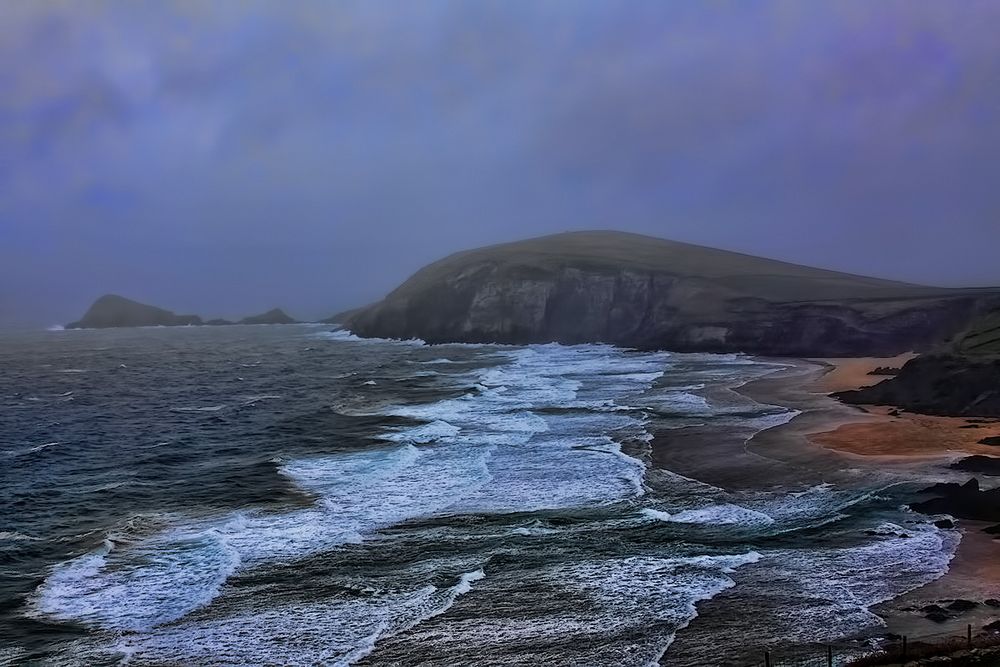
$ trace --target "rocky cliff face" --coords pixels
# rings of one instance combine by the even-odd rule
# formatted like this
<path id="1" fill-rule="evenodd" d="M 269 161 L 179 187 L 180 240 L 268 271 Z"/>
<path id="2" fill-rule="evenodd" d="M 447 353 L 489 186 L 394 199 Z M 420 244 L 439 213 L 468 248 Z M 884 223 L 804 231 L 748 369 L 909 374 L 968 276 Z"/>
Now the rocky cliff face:
<path id="1" fill-rule="evenodd" d="M 1000 311 L 994 311 L 976 319 L 952 341 L 942 346 L 933 354 L 923 355 L 908 362 L 896 376 L 869 388 L 837 394 L 838 398 L 848 403 L 894 405 L 917 413 L 954 416 L 1000 417 Z"/>
<path id="2" fill-rule="evenodd" d="M 957 355 L 934 354 L 922 356 L 908 362 L 897 376 L 869 388 L 835 394 L 845 402 L 857 404 L 892 405 L 917 413 L 949 416 L 1000 417 L 1000 359 L 971 359 Z"/>
<path id="3" fill-rule="evenodd" d="M 457 255 L 423 270 L 381 302 L 352 314 L 346 324 L 358 335 L 399 338 L 421 338 L 430 342 L 572 343 L 606 342 L 635 347 L 693 351 L 741 351 L 768 355 L 819 356 L 892 354 L 912 349 L 924 349 L 954 335 L 983 306 L 982 294 L 918 287 L 812 269 L 730 253 L 630 235 L 592 233 L 552 237 Z"/>
<path id="4" fill-rule="evenodd" d="M 151 326 L 179 326 L 201 324 L 202 319 L 194 315 L 177 315 L 170 311 L 144 304 L 116 295 L 105 295 L 96 300 L 81 320 L 68 324 L 66 328 L 70 329 L 81 328 L 105 328 Z"/>

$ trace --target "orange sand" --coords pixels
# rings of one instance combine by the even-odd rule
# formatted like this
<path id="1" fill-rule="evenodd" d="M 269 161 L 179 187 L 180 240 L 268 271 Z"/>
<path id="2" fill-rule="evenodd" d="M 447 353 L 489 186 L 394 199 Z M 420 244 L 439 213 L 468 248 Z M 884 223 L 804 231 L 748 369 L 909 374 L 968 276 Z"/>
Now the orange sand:
<path id="1" fill-rule="evenodd" d="M 978 444 L 979 440 L 989 436 L 1000 436 L 1000 423 L 976 424 L 977 428 L 961 428 L 968 425 L 970 421 L 960 418 L 927 416 L 904 413 L 897 417 L 889 416 L 890 408 L 876 407 L 865 407 L 864 412 L 882 419 L 845 424 L 832 431 L 814 434 L 811 439 L 824 447 L 849 454 L 876 456 L 945 456 L 960 453 L 1000 456 L 1000 447 Z"/>
<path id="2" fill-rule="evenodd" d="M 1000 447 L 977 444 L 984 437 L 1000 435 L 1000 420 L 971 419 L 920 415 L 902 412 L 894 416 L 892 407 L 865 406 L 856 410 L 857 419 L 841 423 L 831 430 L 811 433 L 808 437 L 814 443 L 837 452 L 850 455 L 881 457 L 888 460 L 953 457 L 957 454 L 979 454 L 1000 456 Z M 918 609 L 925 604 L 960 599 L 982 600 L 988 598 L 1000 598 L 1000 542 L 982 530 L 989 524 L 964 520 L 959 522 L 963 537 L 944 577 L 872 609 L 886 620 L 888 631 L 917 638 L 940 639 L 944 636 L 963 636 L 967 622 L 977 629 L 1000 618 L 1000 609 L 982 605 L 967 613 L 957 615 L 942 624 L 930 622 Z M 894 359 L 816 359 L 832 368 L 826 375 L 813 383 L 812 390 L 821 393 L 849 390 L 871 385 L 886 378 L 867 374 L 878 366 L 898 367 L 914 355 L 903 355 Z"/>
<path id="3" fill-rule="evenodd" d="M 874 385 L 888 378 L 890 376 L 876 376 L 868 374 L 879 367 L 899 368 L 918 355 L 912 352 L 902 354 L 896 357 L 888 358 L 824 358 L 811 360 L 831 367 L 830 371 L 815 382 L 815 389 L 824 393 L 828 393 L 851 390 Z"/>
<path id="4" fill-rule="evenodd" d="M 803 445 L 822 448 L 834 455 L 847 458 L 864 457 L 877 465 L 914 467 L 927 471 L 943 468 L 942 464 L 967 453 L 1000 456 L 1000 447 L 978 445 L 979 439 L 1000 434 L 1000 421 L 934 417 L 905 413 L 892 417 L 890 407 L 856 407 L 829 400 L 825 395 L 834 391 L 855 389 L 882 381 L 884 377 L 867 375 L 869 371 L 879 366 L 898 367 L 913 355 L 906 355 L 891 359 L 815 359 L 750 384 L 741 390 L 760 402 L 795 406 L 803 412 L 788 424 L 756 434 L 753 440 L 755 450 L 778 459 L 783 452 L 791 455 Z M 917 639 L 936 639 L 954 634 L 964 636 L 966 623 L 971 623 L 977 631 L 985 624 L 1000 619 L 1000 609 L 981 604 L 971 611 L 956 615 L 946 623 L 938 624 L 926 619 L 919 609 L 924 605 L 962 598 L 979 602 L 988 598 L 1000 598 L 1000 540 L 982 531 L 987 524 L 960 519 L 962 538 L 949 570 L 944 576 L 901 597 L 876 606 L 872 610 L 887 620 L 887 631 Z M 825 366 L 826 374 L 817 378 L 817 364 Z M 978 421 L 973 428 L 961 428 Z"/>
<path id="5" fill-rule="evenodd" d="M 809 439 L 826 448 L 853 455 L 930 457 L 960 454 L 978 454 L 1000 456 L 1000 447 L 977 444 L 984 437 L 1000 436 L 1000 420 L 984 420 L 930 416 L 907 413 L 891 416 L 892 407 L 866 406 L 858 409 L 858 420 L 838 427 L 830 431 L 814 433 Z M 898 367 L 914 355 L 908 354 L 890 359 L 830 359 L 816 360 L 833 367 L 827 374 L 815 382 L 814 389 L 824 393 L 854 389 L 874 384 L 886 378 L 867 374 L 878 366 Z"/>

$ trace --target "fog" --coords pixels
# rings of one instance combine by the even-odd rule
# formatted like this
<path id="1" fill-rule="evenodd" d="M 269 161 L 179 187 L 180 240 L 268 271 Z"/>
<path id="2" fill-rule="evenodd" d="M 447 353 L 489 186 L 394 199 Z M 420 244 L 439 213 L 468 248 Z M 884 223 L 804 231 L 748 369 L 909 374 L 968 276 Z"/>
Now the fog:
<path id="1" fill-rule="evenodd" d="M 376 299 L 427 262 L 466 248 L 571 229 L 620 229 L 859 273 L 939 285 L 1000 284 L 1000 188 L 996 186 L 1000 136 L 1000 3 L 931 1 L 735 2 L 484 1 L 466 2 L 42 2 L 10 0 L 0 10 L 0 326 L 44 325 L 76 319 L 96 296 L 109 291 L 181 312 L 233 317 L 281 306 L 298 318 L 316 318 Z"/>

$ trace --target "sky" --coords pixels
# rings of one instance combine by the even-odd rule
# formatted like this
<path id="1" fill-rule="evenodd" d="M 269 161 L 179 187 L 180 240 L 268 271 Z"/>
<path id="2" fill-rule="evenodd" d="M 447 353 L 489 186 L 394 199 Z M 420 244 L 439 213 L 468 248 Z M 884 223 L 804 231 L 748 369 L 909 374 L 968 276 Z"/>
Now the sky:
<path id="1" fill-rule="evenodd" d="M 990 0 L 687 1 L 675 0 L 405 0 L 79 2 L 7 0 L 0 7 L 0 325 L 47 325 L 77 319 L 96 297 L 110 291 L 180 312 L 231 318 L 282 306 L 297 318 L 316 318 L 378 299 L 421 266 L 457 250 L 578 228 L 624 230 L 869 275 L 947 286 L 1000 285 L 1000 38 L 1000 3 Z"/>

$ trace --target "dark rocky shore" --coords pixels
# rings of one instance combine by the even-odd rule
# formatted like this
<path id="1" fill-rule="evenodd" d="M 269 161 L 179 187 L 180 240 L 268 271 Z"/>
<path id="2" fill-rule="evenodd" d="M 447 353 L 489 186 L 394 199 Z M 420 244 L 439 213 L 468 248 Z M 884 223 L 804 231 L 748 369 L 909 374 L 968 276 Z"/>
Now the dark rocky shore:
<path id="1" fill-rule="evenodd" d="M 921 493 L 934 497 L 930 499 L 914 503 L 910 506 L 915 510 L 930 514 L 948 514 L 959 518 L 982 521 L 1000 522 L 1000 488 L 982 491 L 978 479 L 974 478 L 963 484 L 953 483 L 936 484 L 926 489 Z"/>
<path id="2" fill-rule="evenodd" d="M 840 393 L 836 396 L 846 402 L 856 404 L 892 405 L 914 412 L 926 414 L 950 416 L 1000 417 L 1000 358 L 985 358 L 954 354 L 933 354 L 919 357 L 908 362 L 895 377 L 868 388 Z"/>
<path id="3" fill-rule="evenodd" d="M 865 389 L 838 393 L 837 397 L 848 403 L 892 405 L 915 412 L 934 415 L 973 417 L 1000 417 L 1000 310 L 994 310 L 972 320 L 964 330 L 932 354 L 923 355 L 906 363 L 901 370 L 890 379 Z"/>
<path id="4" fill-rule="evenodd" d="M 915 413 L 944 416 L 1000 418 L 1000 311 L 992 311 L 974 320 L 966 329 L 934 353 L 921 356 L 907 362 L 897 374 L 871 387 L 833 394 L 846 403 L 889 405 Z M 974 477 L 964 484 L 948 483 L 934 485 L 921 492 L 926 498 L 910 505 L 913 509 L 930 514 L 946 514 L 962 519 L 1000 523 L 1000 488 L 982 490 L 980 480 Z M 974 455 L 953 463 L 951 468 L 986 477 L 1000 476 L 1000 456 Z M 980 439 L 982 445 L 1000 445 L 1000 438 L 994 436 Z M 975 428 L 990 419 L 970 420 L 966 428 Z M 1000 534 L 1000 524 L 987 529 L 989 533 Z"/>

